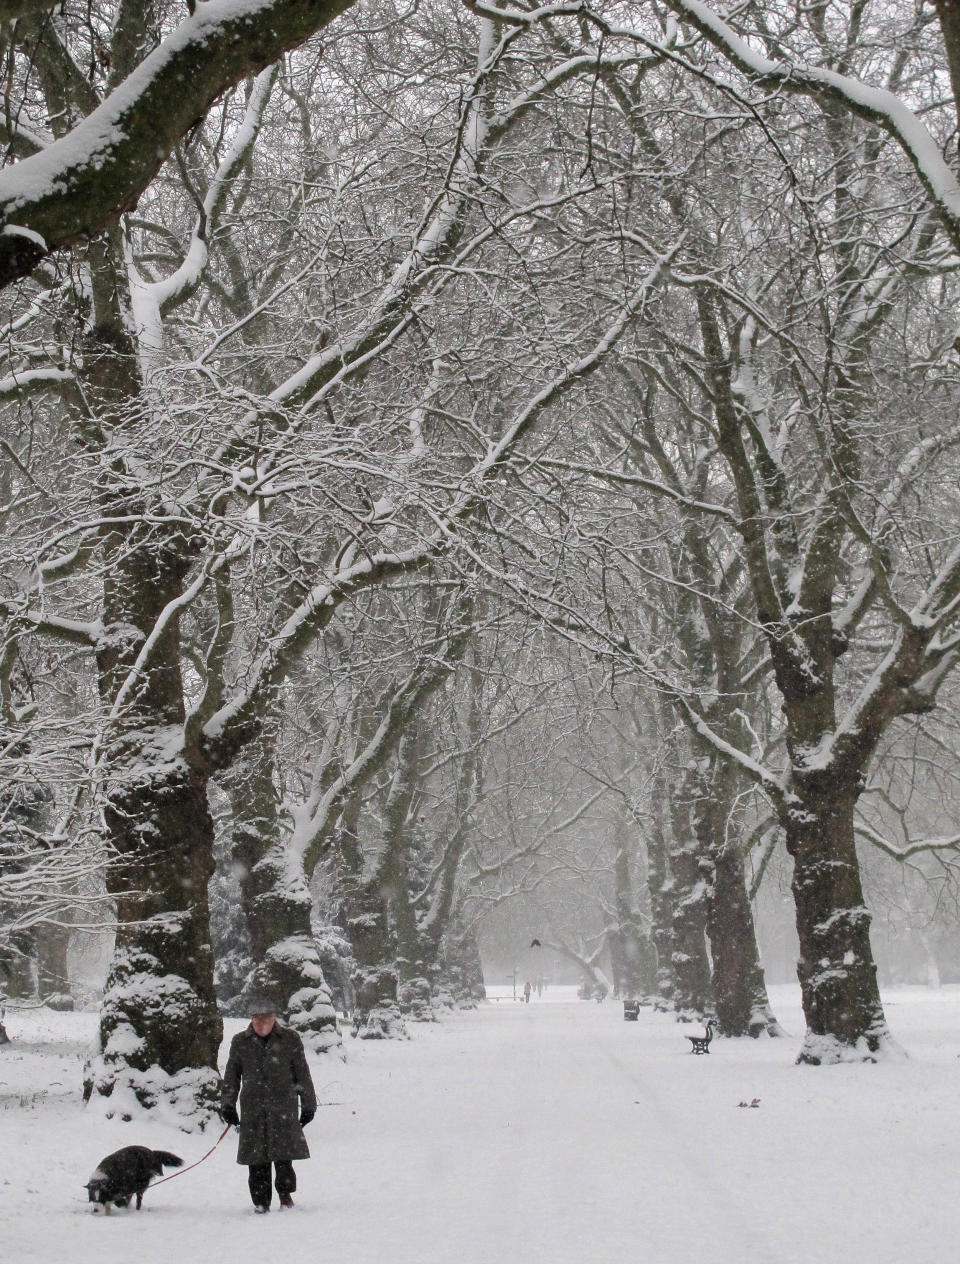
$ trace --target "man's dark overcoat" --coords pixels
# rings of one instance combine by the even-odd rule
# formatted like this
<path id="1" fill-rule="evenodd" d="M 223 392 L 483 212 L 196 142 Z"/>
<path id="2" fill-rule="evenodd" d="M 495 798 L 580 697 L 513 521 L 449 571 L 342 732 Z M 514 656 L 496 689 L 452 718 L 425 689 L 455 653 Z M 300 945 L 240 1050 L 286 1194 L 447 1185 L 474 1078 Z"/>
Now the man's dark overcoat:
<path id="1" fill-rule="evenodd" d="M 277 1022 L 267 1038 L 258 1037 L 251 1025 L 233 1038 L 224 1077 L 222 1103 L 224 1107 L 236 1107 L 239 1095 L 240 1137 L 237 1158 L 239 1164 L 256 1165 L 270 1162 L 309 1158 L 309 1150 L 299 1120 L 300 1105 L 313 1113 L 316 1109 L 316 1097 L 301 1038 L 296 1032 Z"/>

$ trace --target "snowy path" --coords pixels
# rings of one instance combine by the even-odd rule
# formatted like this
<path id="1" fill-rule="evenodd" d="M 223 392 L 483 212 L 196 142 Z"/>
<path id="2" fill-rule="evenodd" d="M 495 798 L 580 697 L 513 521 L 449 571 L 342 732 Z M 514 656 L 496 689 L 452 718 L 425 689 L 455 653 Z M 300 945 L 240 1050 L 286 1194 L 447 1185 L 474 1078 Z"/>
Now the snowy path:
<path id="1" fill-rule="evenodd" d="M 953 1257 L 960 1227 L 960 1201 L 953 1188 L 960 1161 L 956 1091 L 960 1068 L 960 993 L 897 993 L 888 1000 L 890 1019 L 912 1054 L 909 1062 L 815 1070 L 791 1065 L 798 1041 L 717 1042 L 709 1059 L 690 1057 L 680 1029 L 667 1017 L 643 1012 L 638 1024 L 623 1023 L 618 1006 L 548 999 L 525 1006 L 507 1000 L 414 1031 L 412 1041 L 379 1045 L 347 1041 L 347 1060 L 313 1060 L 322 1110 L 308 1133 L 315 1158 L 300 1165 L 296 1211 L 255 1218 L 246 1203 L 245 1170 L 235 1166 L 232 1136 L 202 1168 L 147 1195 L 145 1212 L 91 1216 L 80 1187 L 101 1154 L 131 1141 L 179 1151 L 190 1162 L 210 1144 L 160 1124 L 114 1125 L 74 1104 L 80 1045 L 49 1042 L 90 1026 L 90 1016 L 23 1016 L 21 1040 L 0 1054 L 0 1146 L 8 1164 L 0 1177 L 0 1234 L 5 1258 L 49 1264 L 196 1264 L 236 1260 L 253 1249 L 290 1262 L 321 1260 L 400 1264 L 670 1264 L 768 1262 L 780 1264 L 934 1264 Z M 791 991 L 777 996 L 778 1011 L 794 1033 L 801 1031 Z M 758 1109 L 738 1109 L 738 1104 L 759 1097 Z M 43 1100 L 31 1098 L 57 1080 Z"/>

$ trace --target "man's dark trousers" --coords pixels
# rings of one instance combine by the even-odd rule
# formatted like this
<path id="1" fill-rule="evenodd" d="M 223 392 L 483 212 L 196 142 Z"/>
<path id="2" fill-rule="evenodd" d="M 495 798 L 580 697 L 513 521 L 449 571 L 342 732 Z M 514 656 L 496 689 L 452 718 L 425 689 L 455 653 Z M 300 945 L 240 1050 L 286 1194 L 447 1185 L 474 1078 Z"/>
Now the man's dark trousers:
<path id="1" fill-rule="evenodd" d="M 271 1206 L 271 1163 L 264 1164 L 249 1165 L 249 1176 L 248 1180 L 251 1197 L 255 1206 Z M 291 1194 L 296 1190 L 297 1185 L 293 1162 L 289 1160 L 281 1160 L 275 1162 L 275 1185 L 278 1195 Z"/>

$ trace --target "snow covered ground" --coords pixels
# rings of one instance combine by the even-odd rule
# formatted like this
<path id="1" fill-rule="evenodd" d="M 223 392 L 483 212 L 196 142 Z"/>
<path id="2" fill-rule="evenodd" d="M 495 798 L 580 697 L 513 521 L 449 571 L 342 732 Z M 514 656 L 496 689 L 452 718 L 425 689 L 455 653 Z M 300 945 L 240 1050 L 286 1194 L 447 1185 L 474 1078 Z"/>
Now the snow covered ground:
<path id="1" fill-rule="evenodd" d="M 891 1024 L 911 1056 L 903 1062 L 818 1069 L 793 1066 L 802 1030 L 796 989 L 773 989 L 775 1009 L 792 1034 L 790 1041 L 715 1041 L 710 1057 L 690 1057 L 683 1030 L 668 1017 L 643 1011 L 638 1023 L 624 1023 L 618 1003 L 577 1002 L 571 989 L 553 989 L 527 1006 L 511 1000 L 509 988 L 480 1010 L 413 1027 L 411 1041 L 380 1044 L 346 1040 L 345 1056 L 312 1060 L 322 1109 L 307 1132 L 314 1158 L 298 1165 L 300 1183 L 295 1210 L 254 1216 L 231 1134 L 203 1166 L 147 1194 L 143 1211 L 92 1215 L 82 1187 L 101 1155 L 132 1142 L 175 1151 L 192 1163 L 213 1141 L 160 1122 L 113 1123 L 78 1102 L 81 1056 L 97 1019 L 42 1010 L 7 1015 L 14 1043 L 0 1050 L 0 1240 L 4 1259 L 49 1264 L 231 1264 L 260 1255 L 287 1261 L 349 1261 L 353 1264 L 700 1264 L 848 1264 L 936 1264 L 953 1259 L 960 1236 L 958 1081 L 960 1074 L 960 990 L 894 990 L 885 997 Z"/>

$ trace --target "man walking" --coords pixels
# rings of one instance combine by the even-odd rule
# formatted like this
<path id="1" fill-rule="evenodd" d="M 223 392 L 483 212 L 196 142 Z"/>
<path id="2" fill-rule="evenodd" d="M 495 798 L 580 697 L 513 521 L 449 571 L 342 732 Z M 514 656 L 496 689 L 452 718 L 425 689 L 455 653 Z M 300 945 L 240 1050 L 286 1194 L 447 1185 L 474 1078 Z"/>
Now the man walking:
<path id="1" fill-rule="evenodd" d="M 316 1115 L 316 1096 L 300 1035 L 277 1021 L 276 1007 L 270 1000 L 258 996 L 251 1005 L 252 1015 L 249 1026 L 233 1038 L 223 1081 L 222 1116 L 225 1122 L 239 1127 L 238 1163 L 249 1167 L 249 1189 L 256 1213 L 268 1213 L 271 1202 L 271 1162 L 275 1169 L 275 1184 L 281 1208 L 293 1208 L 292 1194 L 296 1189 L 295 1159 L 309 1158 L 309 1150 L 302 1130 Z M 240 1114 L 236 1111 L 239 1096 Z"/>

